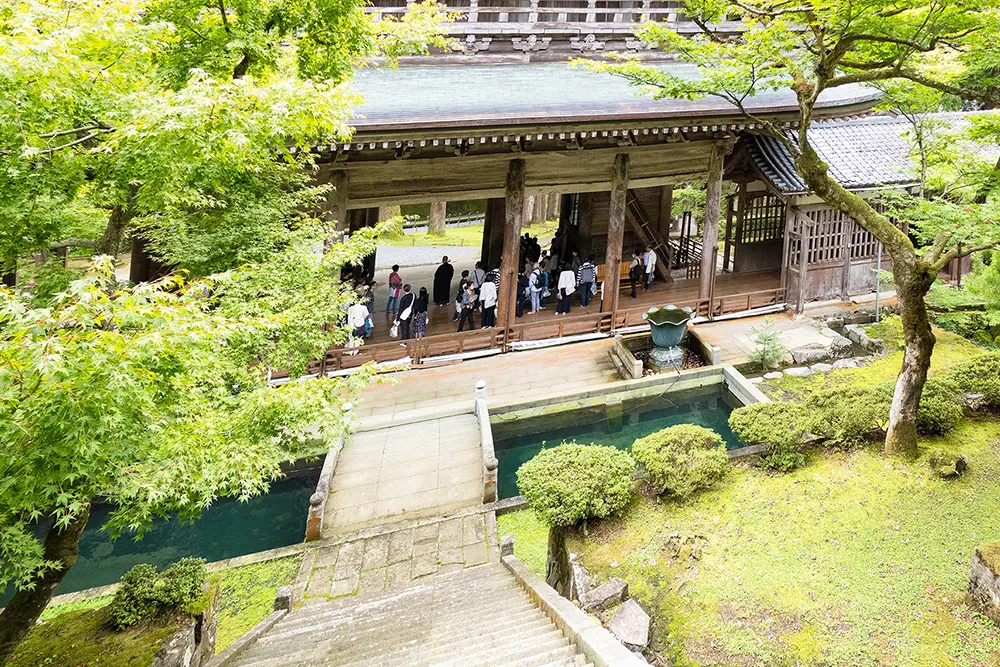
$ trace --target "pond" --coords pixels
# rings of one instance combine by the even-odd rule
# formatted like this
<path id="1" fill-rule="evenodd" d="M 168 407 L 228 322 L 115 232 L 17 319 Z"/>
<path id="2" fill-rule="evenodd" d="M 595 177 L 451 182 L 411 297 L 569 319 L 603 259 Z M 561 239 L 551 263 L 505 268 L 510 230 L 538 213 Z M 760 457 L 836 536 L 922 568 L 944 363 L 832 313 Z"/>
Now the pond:
<path id="1" fill-rule="evenodd" d="M 667 427 L 680 424 L 694 424 L 712 429 L 722 437 L 728 450 L 745 446 L 727 425 L 730 413 L 742 404 L 720 385 L 696 389 L 672 393 L 666 396 L 638 399 L 621 404 L 621 418 L 616 417 L 617 408 L 608 409 L 603 406 L 515 421 L 511 423 L 494 425 L 495 450 L 498 461 L 498 497 L 502 499 L 519 495 L 516 482 L 516 469 L 544 448 L 570 441 L 614 446 L 629 451 L 634 441 Z"/>
<path id="2" fill-rule="evenodd" d="M 137 541 L 127 534 L 113 542 L 102 529 L 112 509 L 108 504 L 95 506 L 82 538 L 78 560 L 60 584 L 56 594 L 70 593 L 115 582 L 136 563 L 151 563 L 160 569 L 186 556 L 196 556 L 211 562 L 294 544 L 304 539 L 309 496 L 315 491 L 322 460 L 307 468 L 295 470 L 272 484 L 269 493 L 243 502 L 233 499 L 220 499 L 208 509 L 194 523 L 184 524 L 177 520 L 157 520 L 141 540 Z M 4 605 L 14 593 L 9 589 L 0 593 L 0 606 Z"/>

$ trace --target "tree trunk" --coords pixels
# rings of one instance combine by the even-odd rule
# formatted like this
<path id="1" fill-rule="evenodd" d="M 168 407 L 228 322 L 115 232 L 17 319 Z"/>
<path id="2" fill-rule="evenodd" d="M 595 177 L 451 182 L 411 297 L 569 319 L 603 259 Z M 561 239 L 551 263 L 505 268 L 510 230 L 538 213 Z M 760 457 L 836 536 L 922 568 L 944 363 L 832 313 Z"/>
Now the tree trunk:
<path id="1" fill-rule="evenodd" d="M 901 311 L 901 317 L 905 346 L 903 363 L 897 380 L 890 412 L 890 419 L 884 447 L 885 455 L 899 455 L 913 457 L 917 455 L 916 419 L 923 388 L 926 382 L 935 340 L 928 315 L 924 298 L 934 280 L 933 271 L 921 263 L 912 268 L 896 270 L 894 261 L 894 274 Z"/>
<path id="2" fill-rule="evenodd" d="M 430 204 L 430 208 L 428 220 L 428 233 L 435 235 L 444 235 L 446 231 L 446 210 L 447 202 L 443 201 L 435 201 Z"/>
<path id="3" fill-rule="evenodd" d="M 116 205 L 112 210 L 103 235 L 94 245 L 95 253 L 99 255 L 106 255 L 117 256 L 121 249 L 126 229 L 129 223 L 134 216 L 135 206 L 138 190 L 138 185 L 132 184 L 125 203 Z"/>
<path id="4" fill-rule="evenodd" d="M 557 526 L 549 526 L 546 560 L 546 582 L 562 595 L 567 595 L 569 591 L 567 586 L 570 576 L 570 567 L 569 556 L 565 540 L 565 530 Z"/>
<path id="5" fill-rule="evenodd" d="M 0 664 L 6 664 L 18 644 L 24 640 L 53 596 L 58 585 L 77 560 L 80 540 L 90 515 L 90 504 L 61 531 L 54 527 L 49 530 L 44 543 L 44 560 L 62 564 L 46 571 L 36 579 L 34 588 L 30 590 L 22 589 L 17 592 L 0 615 Z"/>
<path id="6" fill-rule="evenodd" d="M 827 167 L 809 145 L 799 142 L 801 153 L 796 160 L 796 167 L 811 190 L 827 203 L 848 216 L 883 243 L 891 258 L 900 306 L 905 347 L 903 364 L 898 378 L 890 411 L 890 419 L 884 449 L 885 454 L 913 456 L 917 454 L 916 414 L 926 379 L 935 340 L 931 329 L 924 298 L 934 280 L 933 270 L 919 259 L 910 239 L 887 218 L 876 211 L 860 197 L 847 191 L 828 174 Z"/>

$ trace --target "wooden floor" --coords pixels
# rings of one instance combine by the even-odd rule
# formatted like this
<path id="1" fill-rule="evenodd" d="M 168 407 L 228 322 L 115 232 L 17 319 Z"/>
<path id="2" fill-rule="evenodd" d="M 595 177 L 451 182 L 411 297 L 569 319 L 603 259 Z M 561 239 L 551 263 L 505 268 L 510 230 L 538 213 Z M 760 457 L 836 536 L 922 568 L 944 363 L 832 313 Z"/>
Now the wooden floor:
<path id="1" fill-rule="evenodd" d="M 635 300 L 631 299 L 629 290 L 622 290 L 618 309 L 659 306 L 675 303 L 682 306 L 697 299 L 699 290 L 698 279 L 676 281 L 670 286 L 658 280 L 649 291 L 639 289 Z M 777 289 L 780 285 L 780 271 L 743 274 L 723 274 L 716 277 L 715 297 L 749 293 Z M 595 296 L 587 308 L 580 306 L 580 295 L 577 291 L 572 297 L 571 309 L 568 316 L 556 316 L 557 299 L 552 295 L 546 301 L 546 308 L 532 316 L 526 307 L 524 317 L 516 319 L 516 324 L 550 321 L 556 322 L 560 318 L 600 313 L 601 309 L 600 294 Z M 437 307 L 432 304 L 429 309 L 428 336 L 457 332 L 458 322 L 452 321 L 454 303 L 444 307 Z M 372 338 L 365 341 L 366 345 L 394 341 L 387 335 L 393 316 L 384 314 L 385 297 L 382 293 L 381 299 L 376 301 L 375 318 L 375 327 Z M 481 316 L 478 312 L 475 317 L 476 326 L 481 326 Z"/>

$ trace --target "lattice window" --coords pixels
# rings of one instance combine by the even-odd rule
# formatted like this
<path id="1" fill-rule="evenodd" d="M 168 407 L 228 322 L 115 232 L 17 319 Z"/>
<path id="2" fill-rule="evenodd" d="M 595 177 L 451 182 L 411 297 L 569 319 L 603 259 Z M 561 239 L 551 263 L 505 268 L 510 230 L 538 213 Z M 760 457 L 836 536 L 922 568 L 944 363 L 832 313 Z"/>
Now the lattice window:
<path id="1" fill-rule="evenodd" d="M 746 202 L 746 210 L 743 217 L 740 243 L 747 244 L 774 241 L 782 238 L 785 224 L 785 206 L 783 201 L 775 195 L 765 193 L 754 195 L 748 195 Z"/>

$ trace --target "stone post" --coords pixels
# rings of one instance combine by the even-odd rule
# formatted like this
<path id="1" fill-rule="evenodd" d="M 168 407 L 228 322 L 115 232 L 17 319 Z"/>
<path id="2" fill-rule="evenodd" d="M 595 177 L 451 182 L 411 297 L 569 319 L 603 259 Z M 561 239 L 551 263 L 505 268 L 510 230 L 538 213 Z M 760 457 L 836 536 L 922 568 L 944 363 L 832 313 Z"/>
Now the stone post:
<path id="1" fill-rule="evenodd" d="M 476 384 L 475 388 L 474 411 L 478 416 L 479 399 L 485 400 L 486 396 L 486 382 L 484 379 L 480 379 Z"/>

